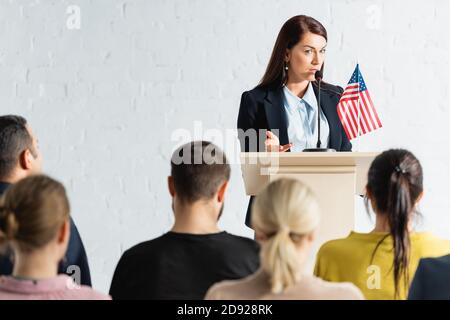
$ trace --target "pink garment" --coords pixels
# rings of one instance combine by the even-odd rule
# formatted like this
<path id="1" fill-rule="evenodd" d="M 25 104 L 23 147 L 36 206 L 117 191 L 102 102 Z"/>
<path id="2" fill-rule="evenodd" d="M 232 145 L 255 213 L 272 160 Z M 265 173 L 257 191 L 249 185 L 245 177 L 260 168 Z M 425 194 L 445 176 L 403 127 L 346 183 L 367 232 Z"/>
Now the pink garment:
<path id="1" fill-rule="evenodd" d="M 110 296 L 98 292 L 87 286 L 79 286 L 74 282 L 72 278 L 66 275 L 59 275 L 53 278 L 38 280 L 24 280 L 15 278 L 11 276 L 4 276 L 0 277 L 0 300 L 111 300 Z"/>

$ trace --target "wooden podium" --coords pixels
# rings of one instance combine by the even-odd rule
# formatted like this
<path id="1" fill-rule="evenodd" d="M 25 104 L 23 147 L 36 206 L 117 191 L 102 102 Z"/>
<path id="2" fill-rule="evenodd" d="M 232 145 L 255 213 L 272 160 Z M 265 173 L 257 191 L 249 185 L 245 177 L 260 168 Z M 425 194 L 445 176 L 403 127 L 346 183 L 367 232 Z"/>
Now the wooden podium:
<path id="1" fill-rule="evenodd" d="M 367 180 L 367 173 L 371 163 L 378 153 L 338 152 L 301 152 L 277 153 L 251 152 L 249 153 L 241 153 L 240 159 L 244 182 L 247 195 L 255 195 L 270 182 L 281 177 L 288 177 L 298 179 L 310 187 L 318 199 L 321 211 L 321 220 L 313 250 L 305 272 L 312 272 L 317 251 L 324 242 L 333 239 L 345 237 L 354 229 L 355 221 L 355 195 L 364 195 L 364 191 Z"/>

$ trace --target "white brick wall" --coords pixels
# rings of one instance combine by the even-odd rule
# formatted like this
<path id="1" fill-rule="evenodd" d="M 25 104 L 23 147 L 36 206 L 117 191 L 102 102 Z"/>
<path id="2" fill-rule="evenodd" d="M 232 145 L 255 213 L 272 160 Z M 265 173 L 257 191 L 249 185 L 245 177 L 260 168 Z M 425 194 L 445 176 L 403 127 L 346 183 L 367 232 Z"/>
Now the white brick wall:
<path id="1" fill-rule="evenodd" d="M 12 1 L 1 0 L 0 5 L 0 99 L 3 113 L 18 113 L 27 117 L 38 134 L 45 158 L 45 171 L 65 183 L 70 194 L 74 217 L 87 248 L 95 287 L 106 292 L 118 259 L 123 251 L 138 242 L 161 235 L 171 226 L 172 216 L 166 180 L 169 170 L 169 157 L 176 142 L 170 139 L 174 130 L 181 128 L 193 130 L 195 121 L 202 121 L 202 128 L 235 129 L 240 93 L 253 87 L 262 75 L 278 31 L 285 19 L 300 13 L 311 15 L 323 22 L 330 33 L 325 77 L 327 81 L 345 86 L 357 60 L 385 125 L 382 130 L 362 139 L 356 146 L 359 151 L 383 149 L 402 146 L 415 152 L 424 165 L 426 193 L 423 203 L 424 227 L 450 239 L 450 199 L 447 195 L 447 181 L 450 176 L 447 125 L 450 111 L 447 106 L 449 85 L 450 39 L 443 34 L 449 27 L 447 16 L 450 6 L 446 1 L 381 1 L 301 1 L 273 0 L 269 1 L 205 0 L 164 1 L 160 0 L 76 0 L 70 1 L 30 0 Z M 233 233 L 252 236 L 243 223 L 247 203 L 238 166 L 233 166 L 232 178 L 221 226 Z M 81 30 L 69 30 L 66 26 L 68 5 L 78 5 L 81 10 Z M 358 230 L 366 230 L 371 226 L 359 205 Z"/>

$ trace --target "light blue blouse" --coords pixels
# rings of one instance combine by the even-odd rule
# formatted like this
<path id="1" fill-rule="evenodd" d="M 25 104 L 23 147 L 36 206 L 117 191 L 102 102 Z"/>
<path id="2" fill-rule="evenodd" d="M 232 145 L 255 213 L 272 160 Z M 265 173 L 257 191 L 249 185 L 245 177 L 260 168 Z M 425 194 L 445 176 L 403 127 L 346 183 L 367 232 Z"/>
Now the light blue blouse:
<path id="1" fill-rule="evenodd" d="M 284 99 L 284 106 L 287 116 L 289 142 L 294 144 L 290 151 L 299 152 L 306 148 L 315 148 L 317 144 L 317 137 L 318 133 L 317 124 L 317 116 L 318 106 L 317 101 L 311 82 L 310 82 L 302 99 L 294 94 L 285 86 L 283 87 Z M 321 109 L 320 115 L 321 137 L 321 147 L 324 148 L 328 147 L 329 143 L 329 126 L 326 117 Z"/>

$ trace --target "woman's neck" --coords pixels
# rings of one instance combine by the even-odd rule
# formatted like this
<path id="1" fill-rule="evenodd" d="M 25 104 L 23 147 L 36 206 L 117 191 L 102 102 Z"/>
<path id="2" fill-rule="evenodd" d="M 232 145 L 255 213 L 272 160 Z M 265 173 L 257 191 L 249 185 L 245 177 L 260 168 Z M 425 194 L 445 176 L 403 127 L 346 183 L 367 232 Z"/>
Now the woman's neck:
<path id="1" fill-rule="evenodd" d="M 383 216 L 381 216 L 377 215 L 376 217 L 375 226 L 372 232 L 385 232 L 389 233 L 390 231 L 390 227 L 387 219 Z"/>
<path id="2" fill-rule="evenodd" d="M 381 232 L 390 233 L 391 230 L 388 219 L 386 214 L 376 214 L 375 228 L 371 231 L 372 233 L 377 232 Z M 413 230 L 413 225 L 411 221 L 409 221 L 408 224 L 408 232 L 412 232 Z"/>
<path id="3" fill-rule="evenodd" d="M 305 94 L 309 84 L 309 81 L 307 80 L 302 80 L 304 81 L 292 82 L 287 81 L 286 86 L 292 93 L 302 99 Z"/>
<path id="4" fill-rule="evenodd" d="M 42 252 L 37 252 L 29 253 L 25 254 L 16 252 L 14 259 L 14 267 L 12 275 L 17 277 L 36 280 L 41 279 L 52 278 L 57 276 L 58 269 L 57 262 L 53 262 L 54 258 Z"/>

